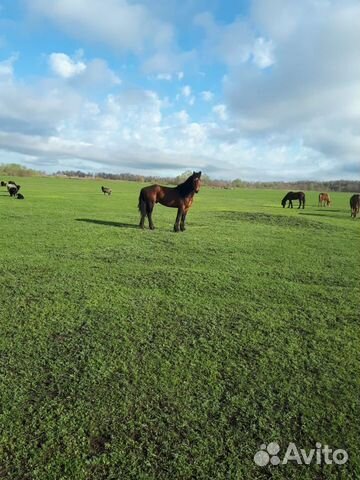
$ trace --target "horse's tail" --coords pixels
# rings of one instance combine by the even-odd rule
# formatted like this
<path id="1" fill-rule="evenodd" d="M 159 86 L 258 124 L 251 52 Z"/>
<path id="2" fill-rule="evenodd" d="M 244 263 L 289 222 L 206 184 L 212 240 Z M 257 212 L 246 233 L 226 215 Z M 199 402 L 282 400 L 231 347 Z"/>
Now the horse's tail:
<path id="1" fill-rule="evenodd" d="M 305 200 L 306 198 L 305 194 L 303 194 L 303 209 L 305 206 Z"/>
<path id="2" fill-rule="evenodd" d="M 140 192 L 138 205 L 138 209 L 141 214 L 145 216 L 147 213 L 147 203 L 145 197 L 145 195 L 143 189 Z"/>

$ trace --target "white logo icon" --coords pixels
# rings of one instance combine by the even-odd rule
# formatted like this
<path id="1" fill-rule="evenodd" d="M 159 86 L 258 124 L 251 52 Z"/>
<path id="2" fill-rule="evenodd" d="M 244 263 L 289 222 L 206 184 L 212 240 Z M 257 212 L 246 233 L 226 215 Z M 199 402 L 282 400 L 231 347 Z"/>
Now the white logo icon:
<path id="1" fill-rule="evenodd" d="M 267 445 L 265 444 L 260 445 L 260 450 L 255 454 L 254 458 L 254 462 L 259 466 L 266 466 L 269 462 L 273 465 L 277 465 L 280 463 L 280 459 L 277 455 L 280 450 L 280 445 L 276 442 L 272 442 Z"/>

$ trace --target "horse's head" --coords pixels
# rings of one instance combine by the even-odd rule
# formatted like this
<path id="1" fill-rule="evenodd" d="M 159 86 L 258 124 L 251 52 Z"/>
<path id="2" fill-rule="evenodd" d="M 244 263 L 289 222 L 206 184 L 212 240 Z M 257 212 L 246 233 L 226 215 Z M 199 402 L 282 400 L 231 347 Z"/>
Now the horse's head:
<path id="1" fill-rule="evenodd" d="M 281 202 L 282 207 L 285 208 L 286 204 L 286 201 L 284 197 Z"/>
<path id="2" fill-rule="evenodd" d="M 197 172 L 193 171 L 193 176 L 192 174 L 193 180 L 193 188 L 196 194 L 197 193 L 198 193 L 200 189 L 201 185 L 201 171 Z"/>

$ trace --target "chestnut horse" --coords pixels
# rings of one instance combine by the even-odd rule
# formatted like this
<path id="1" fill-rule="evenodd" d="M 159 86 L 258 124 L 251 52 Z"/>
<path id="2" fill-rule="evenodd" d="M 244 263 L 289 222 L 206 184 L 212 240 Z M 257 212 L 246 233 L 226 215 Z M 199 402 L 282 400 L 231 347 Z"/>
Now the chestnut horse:
<path id="1" fill-rule="evenodd" d="M 297 208 L 303 208 L 304 210 L 305 204 L 305 196 L 304 192 L 293 192 L 291 191 L 286 194 L 282 200 L 281 205 L 282 203 L 283 208 L 285 208 L 287 200 L 288 201 L 289 201 L 288 209 L 289 207 L 293 208 L 292 200 L 299 200 L 299 207 Z"/>
<path id="2" fill-rule="evenodd" d="M 194 194 L 199 192 L 201 183 L 201 171 L 195 172 L 183 183 L 175 187 L 165 187 L 156 184 L 142 188 L 140 192 L 138 208 L 141 214 L 140 227 L 144 228 L 145 217 L 148 217 L 149 227 L 152 231 L 155 227 L 152 220 L 152 213 L 155 203 L 159 203 L 165 206 L 178 209 L 174 229 L 175 232 L 184 231 L 185 227 L 186 216 L 193 202 Z"/>
<path id="3" fill-rule="evenodd" d="M 350 199 L 351 217 L 357 218 L 356 217 L 356 216 L 359 212 L 360 208 L 360 194 L 354 194 Z"/>
<path id="4" fill-rule="evenodd" d="M 319 193 L 318 206 L 322 206 L 320 207 L 326 206 L 330 206 L 331 204 L 331 200 L 329 194 L 324 192 L 325 193 Z"/>

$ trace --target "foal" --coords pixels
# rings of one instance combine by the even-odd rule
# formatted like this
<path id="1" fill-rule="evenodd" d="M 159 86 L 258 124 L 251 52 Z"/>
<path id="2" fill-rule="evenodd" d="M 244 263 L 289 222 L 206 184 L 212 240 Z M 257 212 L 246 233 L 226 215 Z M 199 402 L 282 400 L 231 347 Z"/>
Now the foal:
<path id="1" fill-rule="evenodd" d="M 183 183 L 175 187 L 169 187 L 157 185 L 157 184 L 142 188 L 140 192 L 138 208 L 141 214 L 140 227 L 144 228 L 145 217 L 148 216 L 149 228 L 153 230 L 155 227 L 152 220 L 152 212 L 155 204 L 159 203 L 165 206 L 178 209 L 174 229 L 175 232 L 184 231 L 185 227 L 186 216 L 193 202 L 194 194 L 199 192 L 201 184 L 201 171 L 195 172 Z"/>

